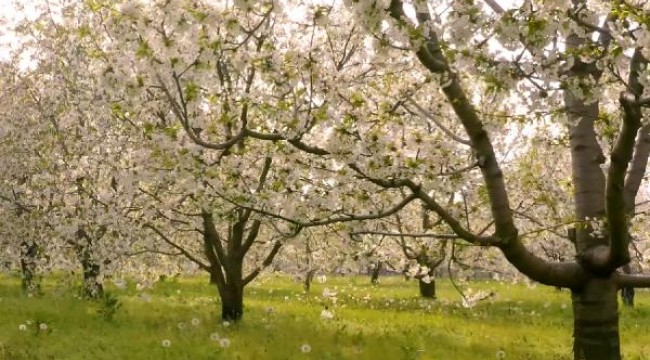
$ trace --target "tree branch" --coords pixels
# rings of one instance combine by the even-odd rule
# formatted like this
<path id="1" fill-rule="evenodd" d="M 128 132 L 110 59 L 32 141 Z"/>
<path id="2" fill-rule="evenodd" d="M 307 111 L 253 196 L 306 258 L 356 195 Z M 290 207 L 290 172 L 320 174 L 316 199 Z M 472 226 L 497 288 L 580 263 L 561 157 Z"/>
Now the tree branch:
<path id="1" fill-rule="evenodd" d="M 311 221 L 302 221 L 294 219 L 275 213 L 266 210 L 253 207 L 254 206 L 240 204 L 221 193 L 215 190 L 215 193 L 224 200 L 236 206 L 244 209 L 248 209 L 268 217 L 282 220 L 298 227 L 299 228 L 304 228 L 328 225 L 338 223 L 378 219 L 395 214 L 410 203 L 417 198 L 415 195 L 410 195 L 406 197 L 389 209 L 377 213 L 363 214 L 353 214 L 323 219 L 318 219 Z"/>
<path id="2" fill-rule="evenodd" d="M 636 137 L 641 125 L 641 110 L 638 105 L 630 104 L 630 97 L 636 99 L 640 94 L 639 90 L 643 90 L 639 82 L 639 76 L 646 61 L 641 54 L 640 50 L 636 49 L 631 59 L 628 84 L 634 90 L 636 94 L 623 93 L 620 98 L 620 102 L 623 109 L 623 124 L 611 154 L 611 162 L 608 172 L 606 187 L 606 211 L 610 242 L 610 267 L 615 269 L 629 262 L 630 258 L 628 246 L 629 240 L 626 199 L 625 198 L 625 176 L 634 151 Z"/>
<path id="3" fill-rule="evenodd" d="M 430 120 L 442 131 L 453 140 L 464 145 L 471 146 L 471 142 L 456 135 L 433 116 L 430 113 L 410 97 L 409 101 L 419 112 L 421 116 L 423 116 Z M 405 107 L 409 112 L 410 110 L 403 105 L 401 106 Z"/>
<path id="4" fill-rule="evenodd" d="M 248 284 L 258 276 L 262 270 L 270 265 L 282 246 L 282 242 L 280 240 L 276 240 L 273 247 L 267 256 L 262 263 L 262 267 L 258 267 L 254 270 L 247 276 L 243 280 L 244 286 Z"/>
<path id="5" fill-rule="evenodd" d="M 619 288 L 629 287 L 640 288 L 650 288 L 650 276 L 646 275 L 633 275 L 629 274 L 617 273 L 617 277 L 616 279 Z"/>
<path id="6" fill-rule="evenodd" d="M 350 232 L 351 235 L 378 235 L 398 237 L 421 238 L 447 239 L 457 239 L 461 237 L 456 234 L 441 234 L 419 233 L 399 233 L 383 231 L 356 231 L 354 232 Z"/>
<path id="7" fill-rule="evenodd" d="M 625 181 L 625 200 L 628 214 L 634 213 L 636 207 L 635 202 L 636 197 L 647 168 L 648 158 L 650 155 L 650 125 L 646 124 L 640 128 L 637 137 L 633 157 L 629 166 Z"/>
<path id="8" fill-rule="evenodd" d="M 162 239 L 168 244 L 178 250 L 187 258 L 198 265 L 202 270 L 210 271 L 210 266 L 204 263 L 190 253 L 181 246 L 172 241 L 155 226 L 150 223 L 145 223 L 142 227 L 148 228 L 152 230 Z"/>

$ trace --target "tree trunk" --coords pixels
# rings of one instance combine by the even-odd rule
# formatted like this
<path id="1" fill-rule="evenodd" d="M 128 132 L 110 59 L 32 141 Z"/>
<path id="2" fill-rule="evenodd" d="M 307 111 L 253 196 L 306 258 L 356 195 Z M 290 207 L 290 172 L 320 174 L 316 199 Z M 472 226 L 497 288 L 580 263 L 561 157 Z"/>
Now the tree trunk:
<path id="1" fill-rule="evenodd" d="M 36 243 L 29 243 L 25 241 L 21 245 L 21 254 L 20 261 L 22 276 L 21 283 L 23 291 L 27 294 L 36 294 L 40 293 L 40 284 L 36 275 L 36 264 L 38 249 Z"/>
<path id="2" fill-rule="evenodd" d="M 103 285 L 99 279 L 101 267 L 92 257 L 90 250 L 89 251 L 90 244 L 86 245 L 77 244 L 75 247 L 78 259 L 82 266 L 83 276 L 83 295 L 87 298 L 94 299 L 101 298 L 104 293 Z"/>
<path id="3" fill-rule="evenodd" d="M 419 289 L 421 297 L 433 299 L 436 299 L 436 291 L 435 280 L 431 278 L 429 283 L 424 282 L 421 277 L 418 279 L 419 285 Z"/>
<path id="4" fill-rule="evenodd" d="M 307 272 L 303 283 L 304 290 L 305 292 L 309 292 L 311 287 L 311 284 L 313 280 L 314 275 L 316 271 L 317 270 L 313 269 Z"/>
<path id="5" fill-rule="evenodd" d="M 634 287 L 628 286 L 627 286 L 621 289 L 621 295 L 623 304 L 628 307 L 634 307 L 634 302 L 635 292 Z M 628 264 L 622 267 L 622 269 L 625 274 L 631 274 L 631 268 L 629 264 Z"/>
<path id="6" fill-rule="evenodd" d="M 94 263 L 89 255 L 86 259 L 82 260 L 82 264 L 84 281 L 84 295 L 88 298 L 95 299 L 103 297 L 104 293 L 103 284 L 98 280 L 100 273 L 100 265 L 95 262 Z"/>
<path id="7" fill-rule="evenodd" d="M 582 289 L 573 290 L 572 295 L 574 318 L 574 360 L 621 360 L 618 321 L 617 294 L 617 285 L 615 281 L 611 278 L 597 278 L 589 280 Z"/>
<path id="8" fill-rule="evenodd" d="M 239 286 L 234 284 L 227 284 L 220 289 L 220 293 L 222 310 L 222 319 L 225 321 L 235 322 L 241 319 L 243 315 L 243 286 Z"/>
<path id="9" fill-rule="evenodd" d="M 371 272 L 371 284 L 376 285 L 378 284 L 378 281 L 382 265 L 382 263 L 381 261 L 377 261 L 375 265 Z"/>
<path id="10" fill-rule="evenodd" d="M 243 259 L 236 259 L 230 258 L 227 264 L 222 264 L 222 266 L 213 268 L 211 272 L 210 281 L 216 283 L 221 298 L 222 318 L 224 321 L 235 322 L 241 319 L 243 315 L 243 304 L 244 288 L 245 284 L 243 278 Z M 223 272 L 220 271 L 223 267 Z"/>

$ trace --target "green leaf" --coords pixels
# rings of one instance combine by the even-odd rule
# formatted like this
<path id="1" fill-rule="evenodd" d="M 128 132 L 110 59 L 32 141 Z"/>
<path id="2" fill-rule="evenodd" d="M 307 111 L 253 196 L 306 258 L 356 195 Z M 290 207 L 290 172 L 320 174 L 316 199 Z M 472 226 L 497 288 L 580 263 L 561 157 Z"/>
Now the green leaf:
<path id="1" fill-rule="evenodd" d="M 199 92 L 199 86 L 192 82 L 188 82 L 190 83 L 187 83 L 184 90 L 185 96 L 186 101 L 193 101 L 197 99 Z"/>
<path id="2" fill-rule="evenodd" d="M 153 55 L 153 51 L 146 40 L 140 40 L 139 46 L 137 50 L 136 51 L 136 56 L 137 58 L 141 58 L 152 57 Z"/>

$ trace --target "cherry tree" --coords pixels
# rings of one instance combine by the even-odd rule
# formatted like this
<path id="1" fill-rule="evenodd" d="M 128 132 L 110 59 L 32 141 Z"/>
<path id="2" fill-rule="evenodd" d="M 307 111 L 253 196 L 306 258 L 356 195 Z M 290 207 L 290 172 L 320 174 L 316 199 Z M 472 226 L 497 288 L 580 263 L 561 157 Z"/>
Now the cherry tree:
<path id="1" fill-rule="evenodd" d="M 400 198 L 398 190 L 405 191 L 409 202 L 416 197 L 430 211 L 435 212 L 456 235 L 473 244 L 498 247 L 509 262 L 528 277 L 544 284 L 571 288 L 574 307 L 574 351 L 576 359 L 620 359 L 616 294 L 619 287 L 649 285 L 646 277 L 621 274 L 615 271 L 629 261 L 628 213 L 647 165 L 646 131 L 641 122 L 646 104 L 645 13 L 644 7 L 626 3 L 598 6 L 579 1 L 568 4 L 528 2 L 506 11 L 495 1 L 438 4 L 416 1 L 406 4 L 396 1 L 348 1 L 347 7 L 246 1 L 234 3 L 228 12 L 216 12 L 201 6 L 176 12 L 172 20 L 160 6 L 157 15 L 134 21 L 139 31 L 122 30 L 132 34 L 131 49 L 140 59 L 138 73 L 129 76 L 133 83 L 153 84 L 161 89 L 188 137 L 198 145 L 225 150 L 245 139 L 287 144 L 282 155 L 311 154 L 310 161 L 333 172 L 322 185 L 337 184 L 326 195 L 337 194 L 338 206 L 346 203 L 347 183 L 355 183 L 357 194 L 381 193 Z M 495 144 L 500 128 L 512 121 L 554 121 L 569 133 L 576 228 L 574 261 L 552 262 L 536 255 L 525 246 L 513 213 L 507 181 L 512 172 L 501 166 Z M 473 180 L 478 172 L 483 186 L 477 188 L 494 223 L 492 233 L 485 235 L 458 220 L 459 216 L 441 202 L 439 193 L 449 192 L 452 181 L 437 181 L 445 170 L 465 168 Z M 273 212 L 263 197 L 242 199 L 222 192 L 223 197 L 242 207 L 298 225 L 323 216 L 299 211 Z M 619 119 L 613 148 L 605 150 L 600 139 L 602 119 Z M 231 119 L 218 131 L 209 128 L 210 118 L 225 118 Z M 302 10 L 303 16 L 292 20 L 280 5 Z M 500 105 L 498 112 L 484 113 L 480 106 L 488 101 Z M 145 5 L 131 2 L 122 11 L 132 16 Z M 453 165 L 446 161 L 443 171 L 435 167 L 441 158 L 457 160 Z M 445 140 L 467 145 L 463 148 L 443 146 Z M 205 22 L 227 24 L 231 27 L 204 27 Z M 216 71 L 216 77 L 203 76 L 198 70 Z M 430 133 L 421 130 L 433 122 L 437 130 Z M 216 106 L 203 106 L 217 93 Z M 205 136 L 226 138 L 223 142 L 207 141 Z M 301 198 L 291 204 L 312 204 Z M 177 41 L 185 35 L 196 41 Z M 226 116 L 239 108 L 237 118 Z M 295 189 L 287 180 L 282 185 Z M 464 130 L 466 139 L 456 134 Z"/>

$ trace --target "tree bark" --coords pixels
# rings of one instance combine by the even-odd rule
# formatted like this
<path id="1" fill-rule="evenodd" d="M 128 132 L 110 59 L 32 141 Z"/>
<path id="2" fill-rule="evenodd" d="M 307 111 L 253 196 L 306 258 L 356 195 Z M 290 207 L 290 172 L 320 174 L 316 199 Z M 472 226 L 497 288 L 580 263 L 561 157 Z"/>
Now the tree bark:
<path id="1" fill-rule="evenodd" d="M 634 304 L 635 290 L 633 286 L 626 286 L 621 289 L 621 294 L 622 302 L 625 306 L 630 307 L 634 307 Z M 628 264 L 622 267 L 622 269 L 625 274 L 631 274 L 631 268 L 629 264 Z"/>
<path id="2" fill-rule="evenodd" d="M 379 281 L 378 280 L 379 278 L 382 265 L 382 263 L 381 261 L 377 261 L 371 271 L 371 284 L 376 285 L 378 285 Z"/>
<path id="3" fill-rule="evenodd" d="M 83 272 L 84 282 L 84 296 L 91 299 L 97 299 L 103 297 L 104 291 L 103 284 L 98 280 L 100 273 L 101 269 L 100 265 L 92 260 L 89 253 L 87 251 L 81 260 Z"/>
<path id="4" fill-rule="evenodd" d="M 581 289 L 573 290 L 572 295 L 574 318 L 574 360 L 621 360 L 618 320 L 617 295 L 618 286 L 613 276 L 606 278 L 595 278 L 588 281 Z"/>
<path id="5" fill-rule="evenodd" d="M 223 273 L 220 268 L 215 267 L 211 273 L 211 282 L 216 282 L 221 300 L 222 320 L 232 322 L 239 321 L 242 317 L 244 312 L 243 301 L 245 283 L 243 279 L 243 262 L 236 259 L 230 259 L 227 263 L 222 265 Z M 221 273 L 216 273 L 217 270 Z"/>
<path id="6" fill-rule="evenodd" d="M 303 287 L 305 292 L 309 292 L 311 288 L 311 286 L 313 279 L 314 275 L 316 271 L 315 269 L 311 269 L 306 273 L 305 278 L 303 283 Z"/>
<path id="7" fill-rule="evenodd" d="M 221 299 L 222 315 L 222 319 L 225 321 L 229 321 L 234 322 L 238 321 L 242 318 L 244 310 L 243 305 L 243 286 L 236 284 L 225 284 L 227 285 L 219 289 Z"/>
<path id="8" fill-rule="evenodd" d="M 421 277 L 418 279 L 419 285 L 419 289 L 421 297 L 425 298 L 436 299 L 436 291 L 435 280 L 431 278 L 429 283 L 424 282 Z"/>
<path id="9" fill-rule="evenodd" d="M 36 263 L 38 252 L 38 248 L 36 244 L 37 243 L 24 241 L 21 245 L 21 256 L 20 261 L 22 276 L 21 283 L 23 291 L 27 294 L 36 294 L 40 293 L 40 284 L 36 275 Z"/>

